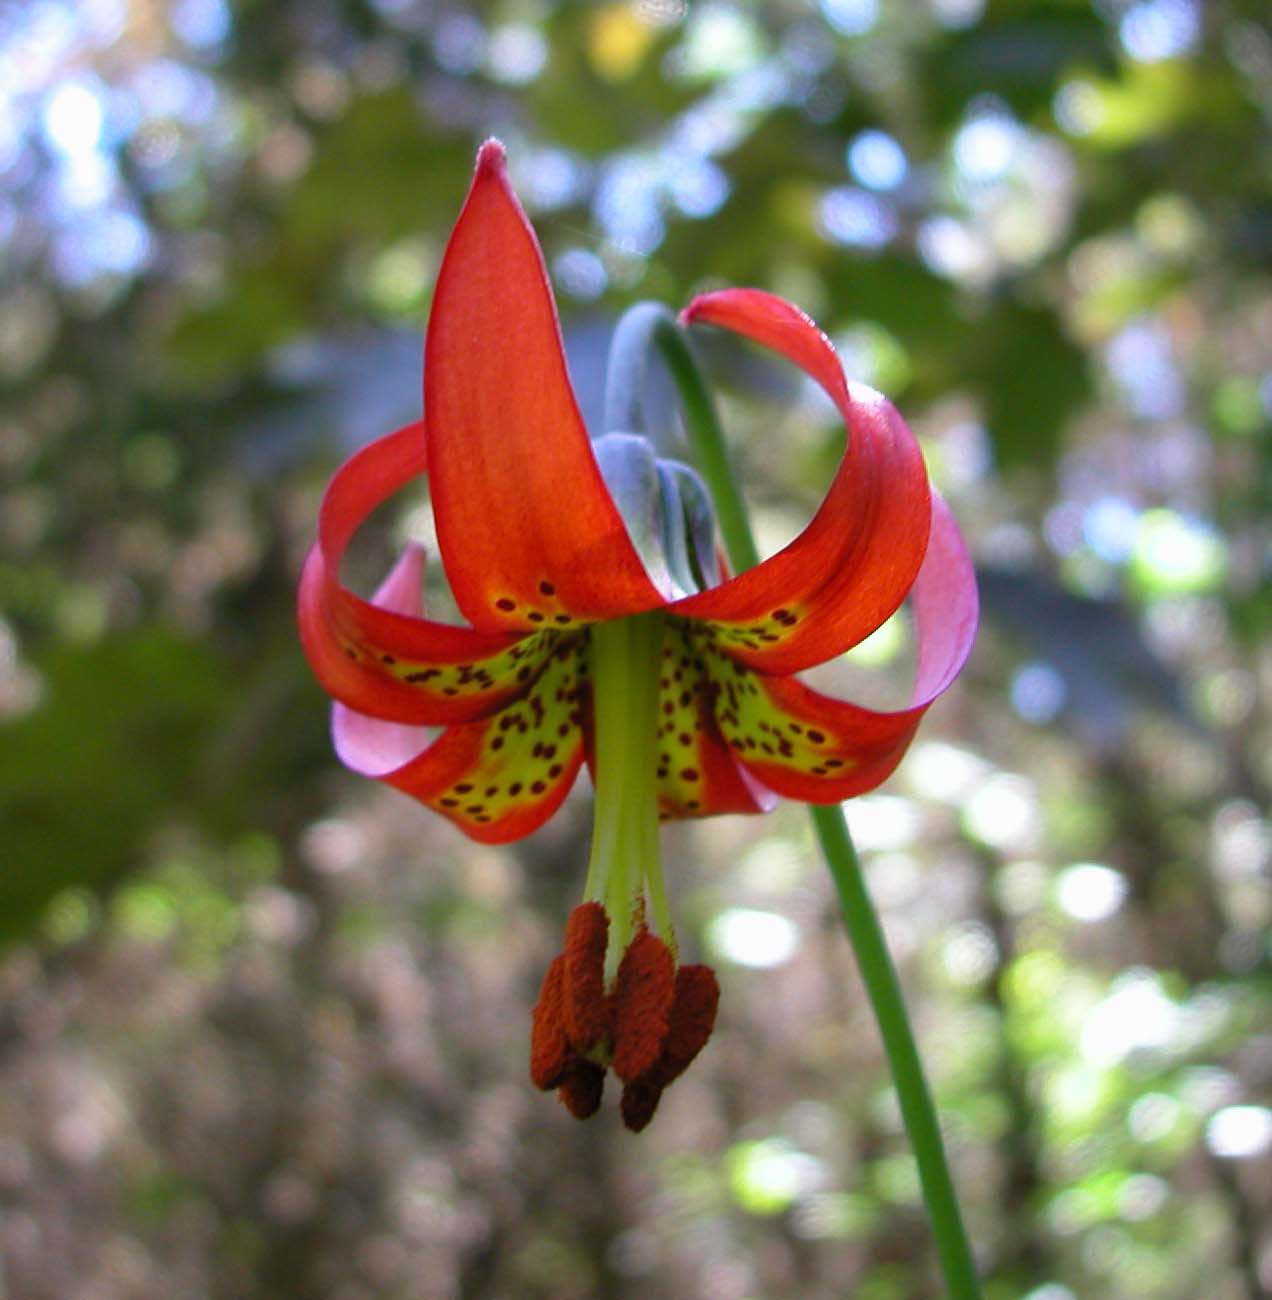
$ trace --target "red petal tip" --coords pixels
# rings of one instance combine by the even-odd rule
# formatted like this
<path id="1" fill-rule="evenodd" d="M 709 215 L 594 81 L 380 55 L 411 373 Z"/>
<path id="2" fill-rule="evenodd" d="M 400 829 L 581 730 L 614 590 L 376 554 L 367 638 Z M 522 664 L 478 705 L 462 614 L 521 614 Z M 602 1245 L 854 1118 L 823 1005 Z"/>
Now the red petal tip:
<path id="1" fill-rule="evenodd" d="M 488 172 L 502 172 L 506 164 L 506 149 L 500 140 L 494 137 L 490 137 L 483 142 L 478 151 L 475 173 L 476 177 L 480 177 Z"/>

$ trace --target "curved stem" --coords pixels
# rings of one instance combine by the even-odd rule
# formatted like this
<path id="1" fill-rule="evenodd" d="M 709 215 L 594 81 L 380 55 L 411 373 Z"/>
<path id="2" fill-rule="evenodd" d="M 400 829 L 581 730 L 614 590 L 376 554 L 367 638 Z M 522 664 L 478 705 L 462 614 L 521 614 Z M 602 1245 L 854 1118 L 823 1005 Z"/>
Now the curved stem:
<path id="1" fill-rule="evenodd" d="M 844 920 L 880 1032 L 917 1166 L 940 1265 L 951 1300 L 980 1300 L 981 1294 L 974 1261 L 948 1167 L 934 1103 L 928 1087 L 896 973 L 840 806 L 809 806 L 813 825 L 836 887 Z M 654 324 L 651 334 L 669 368 L 683 404 L 690 442 L 715 504 L 726 551 L 737 573 L 760 562 L 716 413 L 683 331 L 666 316 Z"/>
<path id="2" fill-rule="evenodd" d="M 759 555 L 752 537 L 744 503 L 709 391 L 706 387 L 686 334 L 666 310 L 648 324 L 648 330 L 673 379 L 683 407 L 687 435 L 697 466 L 710 492 L 727 555 L 736 572 L 759 563 Z"/>
<path id="3" fill-rule="evenodd" d="M 843 915 L 886 1050 L 903 1118 L 912 1145 L 938 1255 L 950 1296 L 958 1300 L 976 1300 L 980 1295 L 977 1274 L 948 1167 L 934 1103 L 927 1084 L 898 979 L 881 927 L 869 896 L 841 806 L 809 806 L 810 815 L 837 890 Z"/>

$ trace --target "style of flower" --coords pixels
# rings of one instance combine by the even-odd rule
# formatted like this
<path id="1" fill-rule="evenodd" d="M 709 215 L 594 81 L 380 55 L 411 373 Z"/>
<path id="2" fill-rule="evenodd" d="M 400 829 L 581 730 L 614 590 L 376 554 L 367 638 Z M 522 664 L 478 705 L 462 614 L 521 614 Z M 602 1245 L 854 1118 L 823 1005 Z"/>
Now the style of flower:
<path id="1" fill-rule="evenodd" d="M 978 602 L 967 552 L 946 505 L 930 490 L 919 446 L 889 401 L 847 380 L 828 340 L 796 307 L 760 290 L 726 290 L 695 298 L 680 320 L 730 330 L 778 352 L 812 376 L 839 409 L 848 430 L 844 455 L 822 505 L 797 539 L 753 569 L 720 579 L 709 505 L 693 472 L 655 457 L 643 439 L 627 435 L 590 441 L 568 379 L 555 306 L 538 243 L 506 177 L 503 147 L 488 140 L 439 272 L 425 343 L 424 418 L 358 451 L 331 479 L 300 585 L 299 616 L 303 645 L 318 679 L 334 700 L 334 746 L 346 766 L 407 792 L 483 843 L 510 842 L 535 830 L 558 808 L 586 760 L 595 780 L 595 827 L 583 903 L 570 914 L 563 953 L 549 967 L 533 1017 L 531 1077 L 581 1117 L 596 1111 L 607 1067 L 623 1081 L 622 1118 L 634 1130 L 647 1124 L 662 1092 L 708 1040 L 719 994 L 709 967 L 679 964 L 658 847 L 658 819 L 765 811 L 777 796 L 833 804 L 877 786 L 896 767 L 927 707 L 961 669 L 974 635 Z M 340 560 L 354 532 L 374 508 L 422 473 L 428 475 L 442 565 L 467 627 L 432 621 L 423 614 L 423 550 L 411 544 L 370 602 L 341 585 Z M 918 646 L 914 700 L 906 710 L 879 713 L 811 690 L 796 674 L 841 654 L 879 627 L 910 596 Z"/>

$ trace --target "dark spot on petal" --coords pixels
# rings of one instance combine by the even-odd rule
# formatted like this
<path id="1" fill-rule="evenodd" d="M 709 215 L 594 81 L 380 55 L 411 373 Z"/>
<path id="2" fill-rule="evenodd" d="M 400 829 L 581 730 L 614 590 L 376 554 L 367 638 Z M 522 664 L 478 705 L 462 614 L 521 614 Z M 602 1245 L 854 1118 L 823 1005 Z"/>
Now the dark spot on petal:
<path id="1" fill-rule="evenodd" d="M 535 781 L 530 785 L 531 792 L 535 794 L 540 794 L 544 792 L 546 788 L 546 784 L 542 781 Z"/>
<path id="2" fill-rule="evenodd" d="M 544 621 L 545 615 L 538 611 L 532 611 L 528 613 L 527 618 L 534 623 L 540 623 Z"/>
<path id="3" fill-rule="evenodd" d="M 554 595 L 556 590 L 554 585 L 548 581 L 541 581 L 539 584 L 539 589 L 542 594 L 546 596 L 550 596 Z"/>
<path id="4" fill-rule="evenodd" d="M 814 729 L 810 729 L 807 733 L 807 738 L 811 743 L 818 744 L 823 743 L 825 739 L 824 733 Z"/>
<path id="5" fill-rule="evenodd" d="M 696 769 L 690 767 L 686 767 L 680 771 L 679 776 L 686 781 L 693 781 L 698 779 L 698 773 Z"/>
<path id="6" fill-rule="evenodd" d="M 569 624 L 572 620 L 570 615 L 562 613 L 554 616 L 554 621 L 559 624 L 564 625 Z"/>
<path id="7" fill-rule="evenodd" d="M 550 766 L 548 770 L 549 777 L 554 779 L 560 776 L 563 771 L 563 765 L 557 763 Z"/>
<path id="8" fill-rule="evenodd" d="M 520 794 L 523 788 L 522 783 L 518 782 L 514 782 L 509 787 L 509 794 L 514 797 Z"/>
<path id="9" fill-rule="evenodd" d="M 516 603 L 512 599 L 504 597 L 495 602 L 497 608 L 504 611 L 513 611 L 516 607 Z"/>
<path id="10" fill-rule="evenodd" d="M 459 800 L 451 797 L 444 797 L 438 802 L 445 807 L 454 807 L 458 805 Z"/>

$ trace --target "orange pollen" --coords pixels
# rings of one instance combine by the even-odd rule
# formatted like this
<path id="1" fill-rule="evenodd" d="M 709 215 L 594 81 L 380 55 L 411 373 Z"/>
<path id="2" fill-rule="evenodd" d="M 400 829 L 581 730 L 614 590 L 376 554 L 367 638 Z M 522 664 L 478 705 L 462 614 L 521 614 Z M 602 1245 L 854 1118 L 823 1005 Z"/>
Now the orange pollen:
<path id="1" fill-rule="evenodd" d="M 574 909 L 567 923 L 564 951 L 548 966 L 532 1016 L 530 1075 L 540 1090 L 558 1089 L 563 1104 L 578 1118 L 586 1118 L 599 1109 L 607 1067 L 611 1065 L 624 1085 L 619 1111 L 627 1128 L 638 1132 L 651 1121 L 664 1088 L 680 1075 L 707 1042 L 714 1024 L 720 991 L 712 971 L 704 965 L 677 967 L 666 943 L 642 924 L 624 952 L 611 991 L 605 988 L 604 965 L 610 920 L 599 903 L 587 902 Z"/>
<path id="2" fill-rule="evenodd" d="M 616 1074 L 625 1082 L 639 1078 L 657 1062 L 668 1030 L 670 1012 L 675 990 L 675 964 L 667 945 L 642 925 L 625 952 L 617 972 L 614 1014 L 614 1048 L 612 1064 Z"/>
<path id="3" fill-rule="evenodd" d="M 608 1028 L 610 1019 L 605 994 L 604 962 L 607 946 L 609 919 L 599 902 L 587 902 L 573 909 L 568 919 L 565 934 L 565 1005 L 566 1028 L 571 1042 L 579 1052 L 587 1052 L 599 1041 Z"/>
<path id="4" fill-rule="evenodd" d="M 538 1000 L 532 1012 L 530 1078 L 539 1089 L 548 1090 L 559 1086 L 566 1072 L 572 1055 L 564 1024 L 564 982 L 565 958 L 558 955 L 549 966 L 542 983 Z"/>

